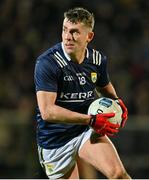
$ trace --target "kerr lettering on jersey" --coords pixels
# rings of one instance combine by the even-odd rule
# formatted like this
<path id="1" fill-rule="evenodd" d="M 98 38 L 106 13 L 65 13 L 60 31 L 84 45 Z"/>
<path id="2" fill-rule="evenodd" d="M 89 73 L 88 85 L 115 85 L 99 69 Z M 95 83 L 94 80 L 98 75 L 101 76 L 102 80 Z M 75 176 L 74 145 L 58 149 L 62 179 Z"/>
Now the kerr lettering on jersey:
<path id="1" fill-rule="evenodd" d="M 61 92 L 60 97 L 60 99 L 65 101 L 66 100 L 84 100 L 82 101 L 93 98 L 93 93 L 94 95 L 93 91 L 87 91 L 89 92 L 85 92 L 73 93 L 67 93 Z"/>

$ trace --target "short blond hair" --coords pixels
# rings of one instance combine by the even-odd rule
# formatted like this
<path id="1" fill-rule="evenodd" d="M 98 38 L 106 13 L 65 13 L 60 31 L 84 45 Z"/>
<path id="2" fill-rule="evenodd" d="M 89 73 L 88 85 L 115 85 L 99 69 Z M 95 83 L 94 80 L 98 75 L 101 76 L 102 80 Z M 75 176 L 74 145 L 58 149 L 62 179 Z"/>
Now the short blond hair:
<path id="1" fill-rule="evenodd" d="M 75 23 L 80 22 L 84 24 L 86 26 L 92 29 L 93 31 L 95 21 L 94 18 L 94 17 L 93 13 L 90 13 L 87 9 L 80 7 L 75 7 L 77 8 L 70 9 L 64 13 L 64 18 L 67 18 L 70 22 Z"/>

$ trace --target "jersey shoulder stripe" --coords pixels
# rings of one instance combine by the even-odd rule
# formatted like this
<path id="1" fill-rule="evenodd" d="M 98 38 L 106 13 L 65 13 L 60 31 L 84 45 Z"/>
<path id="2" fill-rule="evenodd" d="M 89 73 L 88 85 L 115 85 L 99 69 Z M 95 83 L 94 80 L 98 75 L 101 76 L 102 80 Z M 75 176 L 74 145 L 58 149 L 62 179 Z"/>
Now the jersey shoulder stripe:
<path id="1" fill-rule="evenodd" d="M 101 54 L 99 53 L 100 52 L 94 49 L 93 50 L 93 56 L 91 57 L 93 57 L 92 61 L 93 59 L 93 64 L 98 65 L 102 64 L 101 63 Z"/>
<path id="2" fill-rule="evenodd" d="M 66 61 L 60 54 L 57 50 L 53 55 L 55 60 L 56 60 L 60 67 L 62 68 L 66 66 L 67 65 L 68 65 Z"/>
<path id="3" fill-rule="evenodd" d="M 42 54 L 38 57 L 41 58 L 47 58 L 47 59 L 55 61 L 57 65 L 61 67 L 62 68 L 66 66 L 67 65 L 67 61 L 64 57 L 63 52 L 62 54 L 61 43 L 59 43 L 55 45 L 47 50 Z"/>

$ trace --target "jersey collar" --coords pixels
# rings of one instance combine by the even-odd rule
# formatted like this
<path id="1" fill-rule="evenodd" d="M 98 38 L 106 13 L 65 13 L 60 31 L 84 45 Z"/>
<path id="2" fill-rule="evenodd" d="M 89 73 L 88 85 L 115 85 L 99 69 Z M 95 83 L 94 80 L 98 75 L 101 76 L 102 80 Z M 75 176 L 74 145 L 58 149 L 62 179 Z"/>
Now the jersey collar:
<path id="1" fill-rule="evenodd" d="M 69 61 L 71 61 L 71 59 L 67 53 L 66 52 L 64 48 L 64 46 L 63 42 L 61 42 L 61 46 L 64 54 L 65 56 L 68 60 Z"/>
<path id="2" fill-rule="evenodd" d="M 71 61 L 71 58 L 70 57 L 66 52 L 64 48 L 64 46 L 63 42 L 61 42 L 61 46 L 64 54 L 67 60 L 68 58 L 68 61 Z M 86 58 L 89 58 L 89 51 L 87 47 L 86 50 Z"/>

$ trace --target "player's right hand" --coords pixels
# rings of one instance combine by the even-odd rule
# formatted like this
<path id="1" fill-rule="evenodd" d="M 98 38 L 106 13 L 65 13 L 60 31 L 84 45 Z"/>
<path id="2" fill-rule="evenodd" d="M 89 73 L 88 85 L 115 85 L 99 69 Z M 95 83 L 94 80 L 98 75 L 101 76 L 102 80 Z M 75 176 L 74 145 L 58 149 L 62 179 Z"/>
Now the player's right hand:
<path id="1" fill-rule="evenodd" d="M 112 136 L 119 131 L 120 125 L 118 124 L 114 124 L 108 121 L 108 118 L 111 118 L 115 116 L 115 113 L 100 113 L 96 115 L 91 115 L 91 119 L 89 124 L 95 131 L 97 133 L 104 136 L 105 135 Z"/>
<path id="2" fill-rule="evenodd" d="M 118 102 L 121 107 L 123 113 L 122 114 L 122 118 L 121 127 L 123 128 L 124 127 L 126 122 L 128 118 L 128 110 L 124 103 L 122 99 L 118 98 L 117 100 Z"/>

